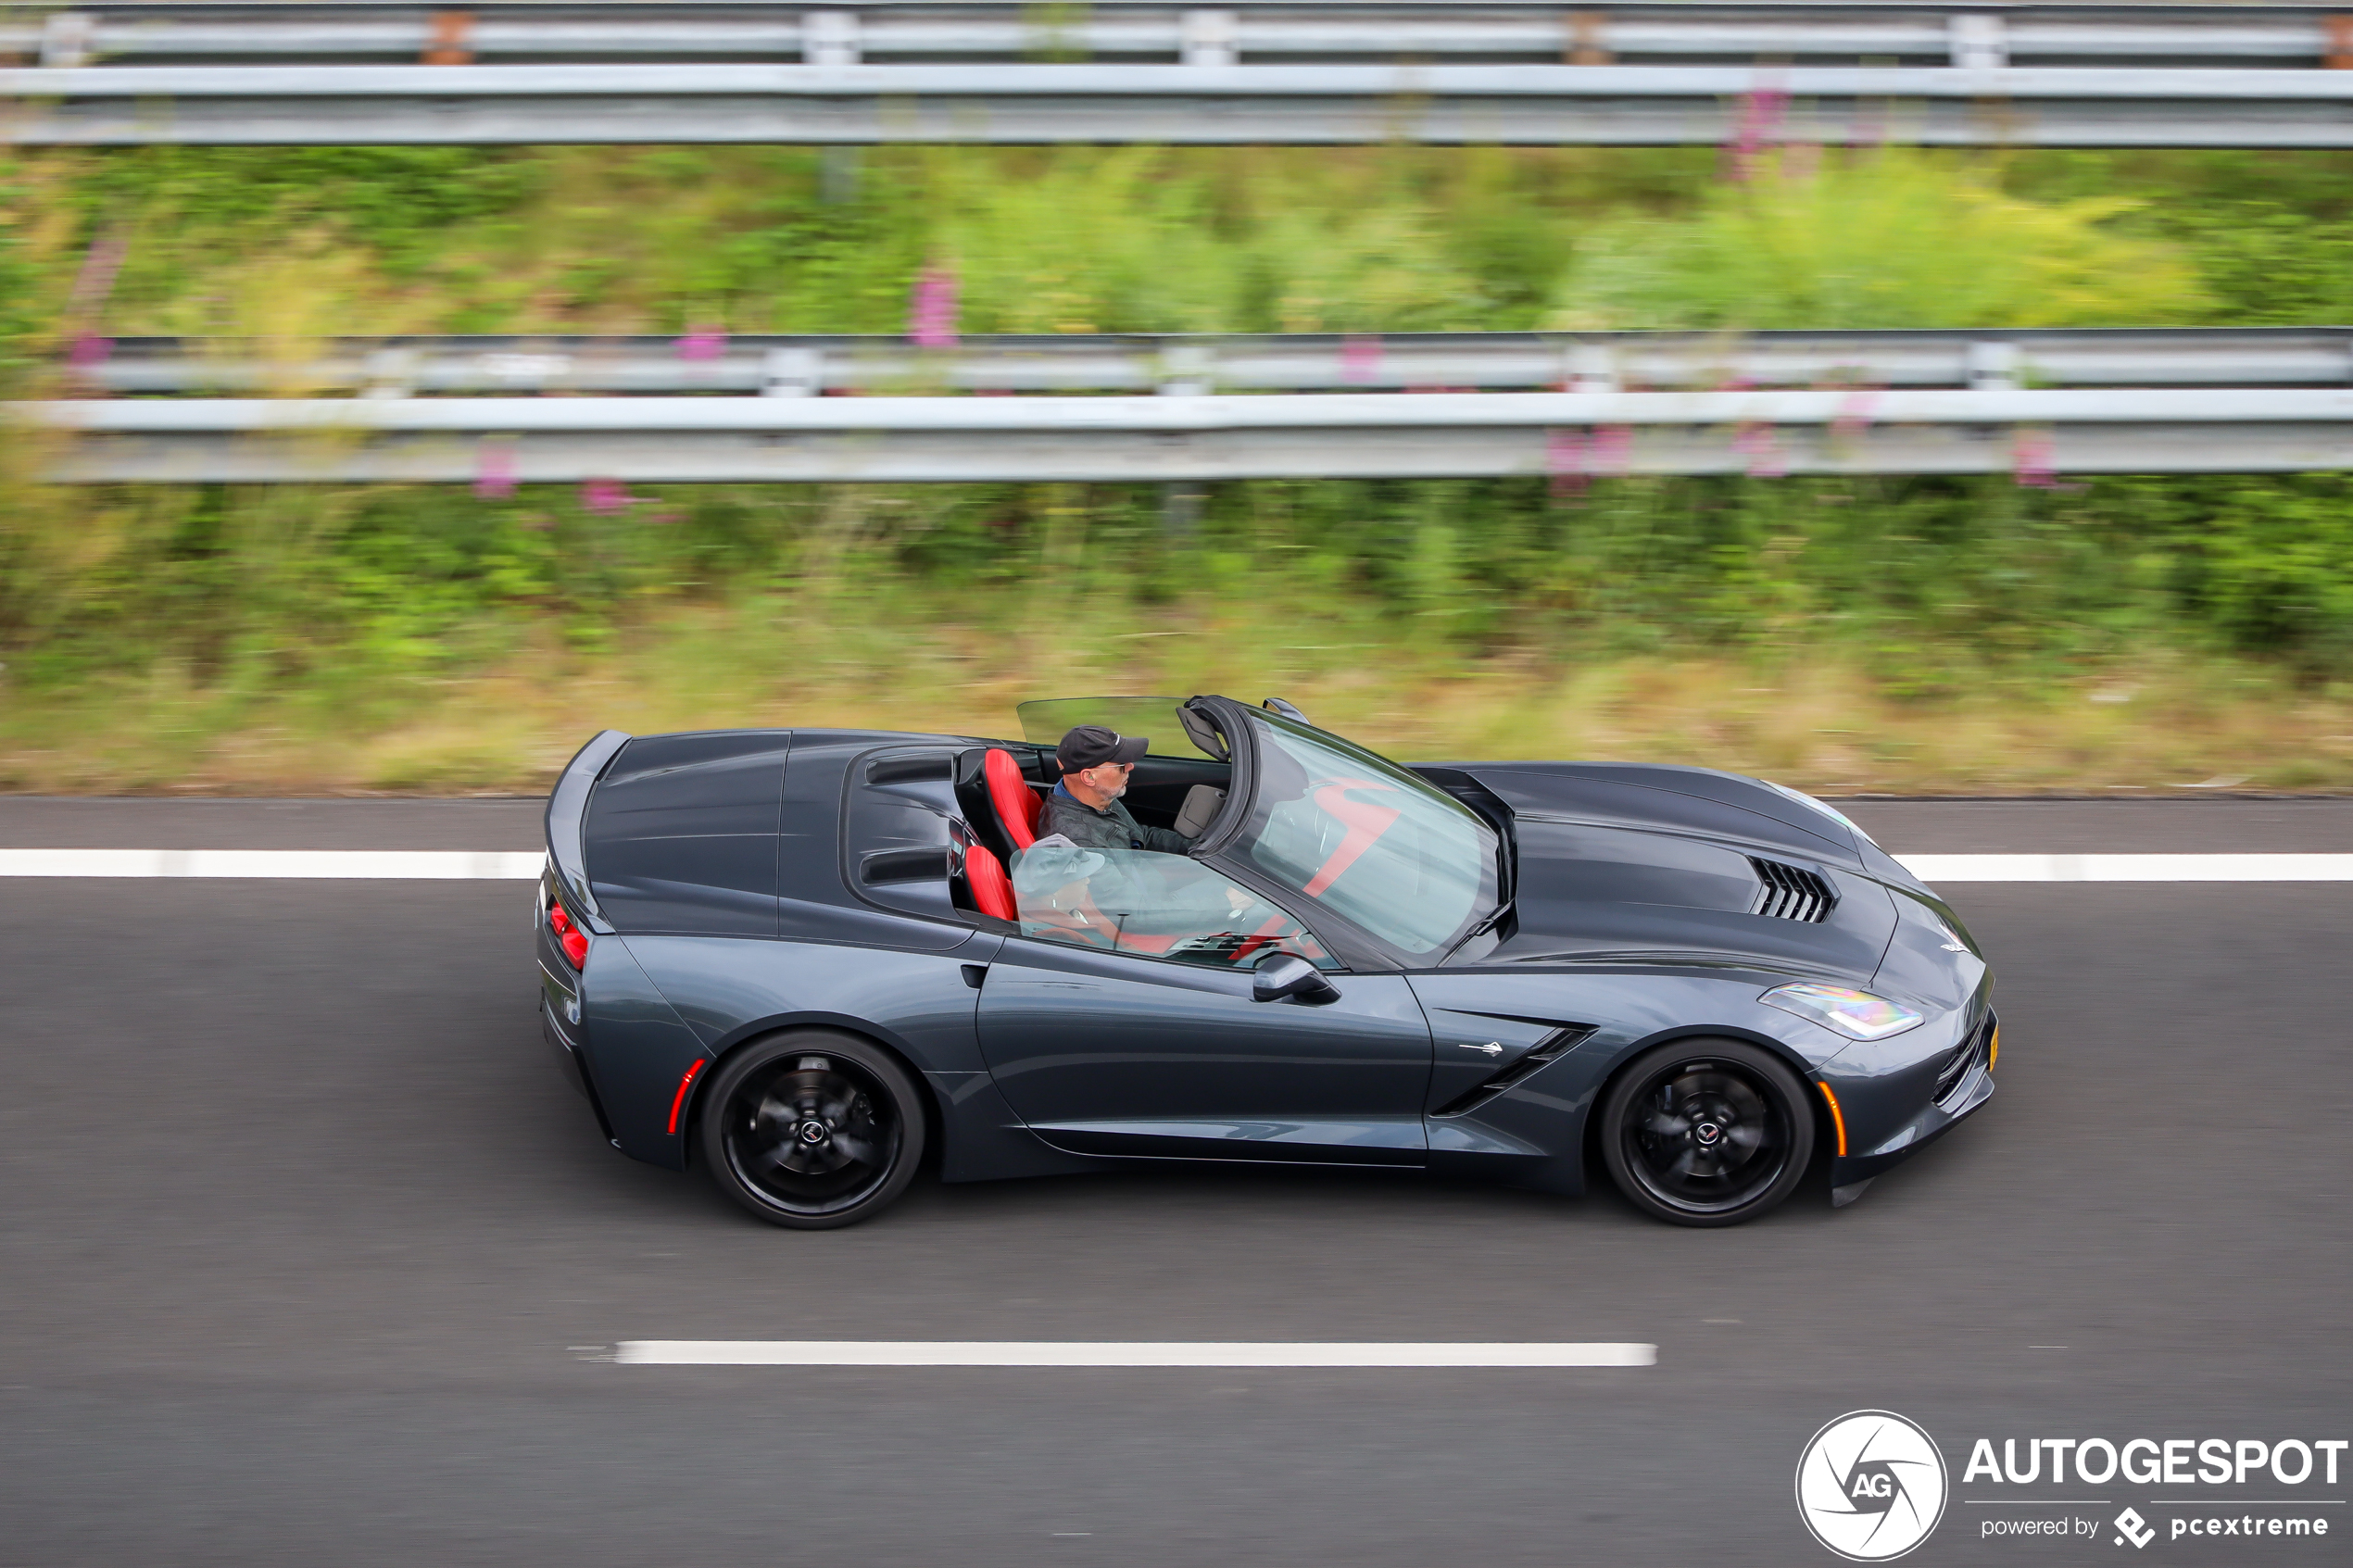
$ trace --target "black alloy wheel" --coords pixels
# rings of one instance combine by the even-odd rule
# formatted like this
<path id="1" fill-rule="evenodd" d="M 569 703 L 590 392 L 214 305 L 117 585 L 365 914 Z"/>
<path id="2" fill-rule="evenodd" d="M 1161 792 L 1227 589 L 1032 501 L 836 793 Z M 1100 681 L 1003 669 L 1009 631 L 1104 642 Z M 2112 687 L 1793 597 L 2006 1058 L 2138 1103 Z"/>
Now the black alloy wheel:
<path id="1" fill-rule="evenodd" d="M 912 1180 L 925 1144 L 925 1123 L 914 1081 L 894 1058 L 869 1042 L 833 1031 L 801 1030 L 758 1042 L 728 1059 L 702 1100 L 698 1126 L 700 1156 L 720 1186 L 760 1218 L 794 1229 L 835 1228 L 862 1221 L 898 1198 Z"/>
<path id="2" fill-rule="evenodd" d="M 1721 1227 L 1751 1220 L 1781 1204 L 1803 1178 L 1812 1148 L 1816 1126 L 1810 1098 L 1802 1082 L 1779 1058 L 1757 1047 L 1723 1038 L 1673 1041 L 1644 1055 L 1617 1079 L 1603 1104 L 1600 1132 L 1605 1162 L 1617 1185 L 1636 1207 L 1673 1223 Z"/>

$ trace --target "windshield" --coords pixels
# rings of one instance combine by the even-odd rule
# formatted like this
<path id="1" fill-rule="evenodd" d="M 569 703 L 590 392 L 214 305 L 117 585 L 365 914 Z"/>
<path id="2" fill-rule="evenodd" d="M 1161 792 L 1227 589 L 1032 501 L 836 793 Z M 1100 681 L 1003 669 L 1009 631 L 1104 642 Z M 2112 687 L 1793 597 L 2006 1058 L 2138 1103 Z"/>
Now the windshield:
<path id="1" fill-rule="evenodd" d="M 1192 742 L 1177 715 L 1184 699 L 1171 696 L 1115 696 L 1037 700 L 1020 703 L 1016 709 L 1026 740 L 1047 748 L 1055 747 L 1070 729 L 1080 724 L 1100 724 L 1124 735 L 1140 735 L 1149 739 L 1149 755 L 1173 758 L 1202 759 L 1209 756 Z"/>
<path id="2" fill-rule="evenodd" d="M 1250 816 L 1235 850 L 1258 869 L 1404 952 L 1423 955 L 1448 947 L 1494 902 L 1498 843 L 1493 831 L 1469 809 L 1417 776 L 1337 737 L 1260 710 L 1248 711 L 1258 743 L 1258 774 Z"/>

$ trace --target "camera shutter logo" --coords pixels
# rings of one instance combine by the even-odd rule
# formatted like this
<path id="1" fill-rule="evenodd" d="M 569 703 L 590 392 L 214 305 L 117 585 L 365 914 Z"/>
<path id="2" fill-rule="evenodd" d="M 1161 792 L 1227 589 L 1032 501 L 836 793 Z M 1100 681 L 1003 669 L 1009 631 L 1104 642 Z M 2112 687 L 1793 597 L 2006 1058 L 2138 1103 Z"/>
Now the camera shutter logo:
<path id="1" fill-rule="evenodd" d="M 1803 1451 L 1796 1474 L 1796 1499 L 1801 1517 L 1818 1542 L 1837 1556 L 1853 1562 L 1878 1562 L 1902 1557 L 1929 1537 L 1942 1517 L 1948 1497 L 1948 1474 L 1940 1450 L 1925 1430 L 1903 1416 L 1881 1411 L 1860 1411 L 1839 1417 L 1817 1432 Z"/>

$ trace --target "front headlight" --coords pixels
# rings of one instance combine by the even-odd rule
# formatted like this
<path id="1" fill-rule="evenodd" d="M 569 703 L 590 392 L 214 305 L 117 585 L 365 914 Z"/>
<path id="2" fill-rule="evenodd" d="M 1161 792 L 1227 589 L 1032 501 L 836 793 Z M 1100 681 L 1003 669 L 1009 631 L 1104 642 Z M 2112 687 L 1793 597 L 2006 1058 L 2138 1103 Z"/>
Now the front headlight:
<path id="1" fill-rule="evenodd" d="M 1922 1013 L 1875 995 L 1852 988 L 1809 982 L 1780 986 L 1764 993 L 1760 998 L 1764 1003 L 1827 1026 L 1857 1041 L 1875 1041 L 1899 1034 L 1923 1022 Z"/>

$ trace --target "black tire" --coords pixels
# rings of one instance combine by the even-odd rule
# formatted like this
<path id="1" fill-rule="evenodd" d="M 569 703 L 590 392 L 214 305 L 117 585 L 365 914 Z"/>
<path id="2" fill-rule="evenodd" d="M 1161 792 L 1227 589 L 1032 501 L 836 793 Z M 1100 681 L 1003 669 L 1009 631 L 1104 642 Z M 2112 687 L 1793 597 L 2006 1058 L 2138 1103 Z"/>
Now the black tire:
<path id="1" fill-rule="evenodd" d="M 1705 1227 L 1738 1225 L 1783 1203 L 1804 1177 L 1813 1150 L 1815 1122 L 1810 1093 L 1784 1061 L 1761 1047 L 1728 1039 L 1696 1038 L 1667 1043 L 1644 1054 L 1618 1077 L 1601 1104 L 1599 1137 L 1605 1163 L 1617 1187 L 1638 1209 L 1671 1223 Z"/>
<path id="2" fill-rule="evenodd" d="M 701 1160 L 720 1187 L 758 1217 L 781 1226 L 802 1229 L 837 1228 L 868 1219 L 900 1197 L 913 1178 L 925 1144 L 925 1126 L 918 1088 L 906 1068 L 873 1044 L 836 1030 L 798 1030 L 755 1043 L 726 1060 L 703 1096 L 698 1120 Z"/>

